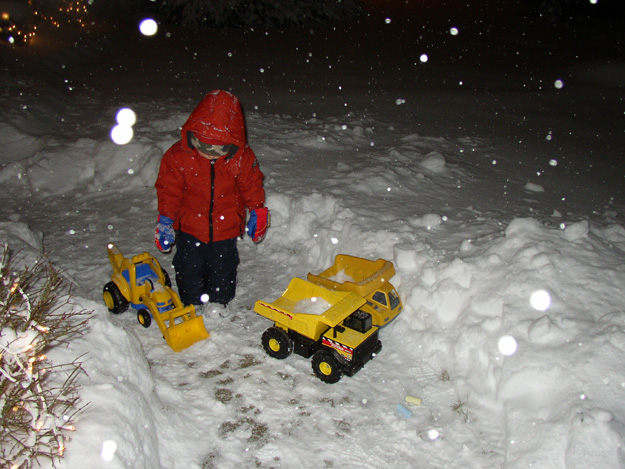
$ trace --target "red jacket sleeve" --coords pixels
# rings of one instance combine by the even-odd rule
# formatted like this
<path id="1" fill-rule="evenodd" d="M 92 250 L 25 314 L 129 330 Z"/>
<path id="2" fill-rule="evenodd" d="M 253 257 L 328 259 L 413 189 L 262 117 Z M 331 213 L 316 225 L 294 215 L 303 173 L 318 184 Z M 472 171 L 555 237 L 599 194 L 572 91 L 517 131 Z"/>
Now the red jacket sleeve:
<path id="1" fill-rule="evenodd" d="M 167 151 L 163 156 L 155 186 L 157 192 L 158 206 L 158 213 L 174 220 L 176 220 L 182 200 L 184 188 L 184 178 L 180 169 L 181 167 L 177 160 L 181 149 L 180 141 Z"/>
<path id="2" fill-rule="evenodd" d="M 263 174 L 260 169 L 258 161 L 252 149 L 247 144 L 240 158 L 239 169 L 237 176 L 237 184 L 245 203 L 247 209 L 252 210 L 264 206 L 265 202 L 265 192 L 263 186 Z"/>

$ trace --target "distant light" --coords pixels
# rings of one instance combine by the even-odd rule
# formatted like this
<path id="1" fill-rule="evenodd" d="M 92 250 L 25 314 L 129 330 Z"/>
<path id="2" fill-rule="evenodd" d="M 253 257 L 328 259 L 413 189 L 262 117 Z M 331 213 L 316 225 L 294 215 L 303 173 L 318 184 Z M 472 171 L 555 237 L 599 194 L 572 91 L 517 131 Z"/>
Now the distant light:
<path id="1" fill-rule="evenodd" d="M 547 291 L 543 290 L 538 290 L 531 295 L 530 299 L 530 303 L 532 307 L 538 311 L 545 311 L 550 308 L 551 300 L 551 296 Z"/>
<path id="2" fill-rule="evenodd" d="M 155 20 L 149 18 L 141 21 L 140 26 L 139 24 L 139 29 L 142 34 L 146 36 L 151 36 L 155 35 L 158 29 L 158 26 Z"/>
<path id="3" fill-rule="evenodd" d="M 458 28 L 454 27 L 451 27 L 449 31 L 451 35 L 455 36 L 459 34 L 459 32 Z"/>
<path id="4" fill-rule="evenodd" d="M 113 142 L 119 145 L 124 145 L 130 142 L 134 135 L 132 127 L 136 122 L 136 114 L 131 108 L 120 108 L 116 115 L 116 120 L 118 124 L 111 129 L 111 138 Z"/>
<path id="5" fill-rule="evenodd" d="M 513 336 L 506 335 L 501 337 L 498 342 L 498 348 L 500 352 L 504 355 L 509 356 L 513 355 L 517 350 L 517 343 Z"/>
<path id="6" fill-rule="evenodd" d="M 431 440 L 435 440 L 439 437 L 439 433 L 436 429 L 432 429 L 427 432 L 427 434 L 429 439 Z"/>
<path id="7" fill-rule="evenodd" d="M 112 128 L 110 135 L 113 142 L 119 145 L 124 145 L 128 143 L 132 140 L 134 132 L 131 126 L 117 125 Z"/>
<path id="8" fill-rule="evenodd" d="M 427 54 L 423 54 L 420 56 L 420 60 L 422 63 L 426 63 L 428 61 L 428 57 Z"/>
<path id="9" fill-rule="evenodd" d="M 390 24 L 392 22 L 391 18 L 386 18 L 385 21 L 386 24 Z"/>
<path id="10" fill-rule="evenodd" d="M 121 108 L 117 113 L 116 120 L 119 125 L 132 127 L 136 122 L 136 114 L 132 109 L 128 108 Z"/>
<path id="11" fill-rule="evenodd" d="M 556 89 L 560 89 L 563 88 L 564 84 L 562 80 L 559 79 L 554 82 L 554 86 Z"/>

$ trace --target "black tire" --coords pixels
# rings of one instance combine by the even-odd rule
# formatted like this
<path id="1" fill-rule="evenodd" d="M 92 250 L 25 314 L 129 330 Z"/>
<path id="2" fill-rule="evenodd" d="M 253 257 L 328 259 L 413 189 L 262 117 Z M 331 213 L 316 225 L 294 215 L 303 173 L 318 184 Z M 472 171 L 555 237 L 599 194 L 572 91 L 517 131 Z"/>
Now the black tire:
<path id="1" fill-rule="evenodd" d="M 161 270 L 164 278 L 164 282 L 165 286 L 172 288 L 172 284 L 171 280 L 167 271 L 161 267 Z"/>
<path id="2" fill-rule="evenodd" d="M 343 374 L 342 366 L 332 353 L 324 350 L 320 350 L 313 355 L 312 362 L 313 371 L 318 378 L 324 382 L 330 384 L 338 382 L 341 378 Z"/>
<path id="3" fill-rule="evenodd" d="M 137 318 L 139 323 L 145 328 L 146 328 L 150 327 L 152 319 L 150 314 L 148 310 L 144 309 L 142 309 L 137 312 Z"/>
<path id="4" fill-rule="evenodd" d="M 262 340 L 263 347 L 268 355 L 274 358 L 283 359 L 289 356 L 293 350 L 293 344 L 284 330 L 274 326 L 268 329 L 263 333 Z"/>
<path id="5" fill-rule="evenodd" d="M 103 289 L 103 297 L 104 301 L 108 308 L 111 313 L 116 314 L 120 314 L 124 312 L 128 309 L 129 305 L 128 301 L 122 294 L 120 290 L 115 283 L 111 281 L 106 284 Z"/>

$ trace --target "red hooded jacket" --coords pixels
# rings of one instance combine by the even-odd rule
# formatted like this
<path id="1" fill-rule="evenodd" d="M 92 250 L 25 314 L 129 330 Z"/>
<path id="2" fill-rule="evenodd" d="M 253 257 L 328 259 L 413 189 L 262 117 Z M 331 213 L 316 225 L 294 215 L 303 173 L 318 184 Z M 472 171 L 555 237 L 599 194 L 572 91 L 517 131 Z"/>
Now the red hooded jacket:
<path id="1" fill-rule="evenodd" d="M 174 220 L 174 229 L 187 233 L 204 242 L 225 240 L 243 235 L 246 215 L 245 209 L 251 210 L 262 207 L 265 200 L 263 185 L 263 176 L 254 153 L 246 142 L 245 122 L 238 98 L 227 91 L 217 90 L 209 93 L 198 105 L 182 127 L 182 139 L 173 145 L 163 156 L 155 186 L 157 192 L 159 213 Z M 234 145 L 229 154 L 212 161 L 200 155 L 189 140 L 191 131 L 203 142 L 220 142 Z"/>

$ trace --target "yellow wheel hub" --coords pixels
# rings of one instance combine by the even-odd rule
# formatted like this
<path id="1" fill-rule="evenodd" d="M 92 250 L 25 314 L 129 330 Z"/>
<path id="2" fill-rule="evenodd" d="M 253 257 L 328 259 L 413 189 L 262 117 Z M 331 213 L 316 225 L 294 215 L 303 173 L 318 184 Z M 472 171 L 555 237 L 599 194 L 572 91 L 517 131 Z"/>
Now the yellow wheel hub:
<path id="1" fill-rule="evenodd" d="M 319 368 L 320 372 L 327 376 L 331 375 L 332 371 L 332 366 L 328 363 L 324 361 L 324 362 L 319 363 Z"/>
<path id="2" fill-rule="evenodd" d="M 115 305 L 114 302 L 114 301 L 110 293 L 109 292 L 105 292 L 103 295 L 104 301 L 106 305 L 109 309 L 113 309 Z"/>
<path id="3" fill-rule="evenodd" d="M 274 352 L 279 352 L 281 348 L 280 343 L 279 341 L 273 338 L 269 340 L 269 345 L 270 349 Z"/>

